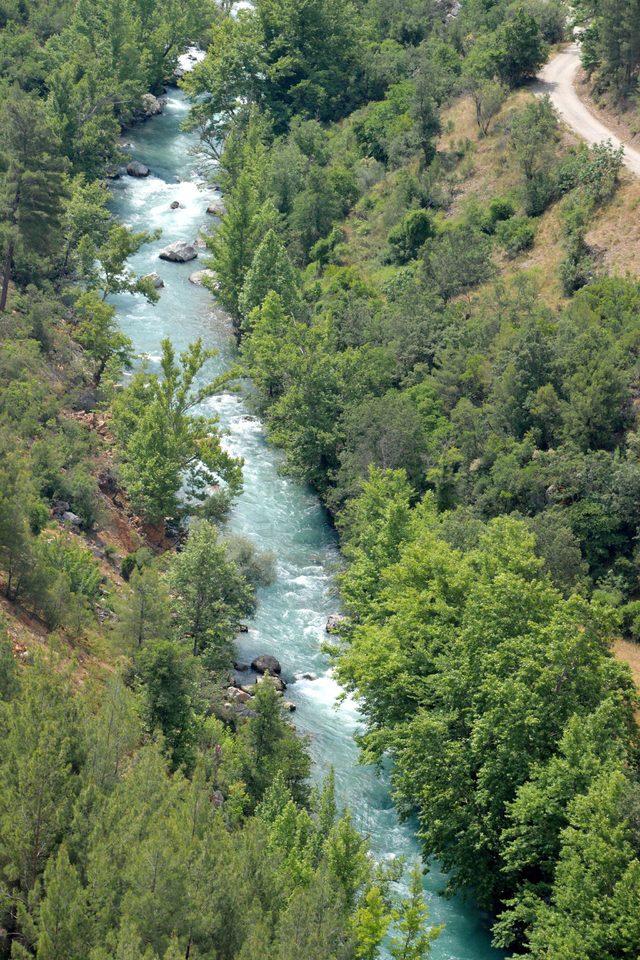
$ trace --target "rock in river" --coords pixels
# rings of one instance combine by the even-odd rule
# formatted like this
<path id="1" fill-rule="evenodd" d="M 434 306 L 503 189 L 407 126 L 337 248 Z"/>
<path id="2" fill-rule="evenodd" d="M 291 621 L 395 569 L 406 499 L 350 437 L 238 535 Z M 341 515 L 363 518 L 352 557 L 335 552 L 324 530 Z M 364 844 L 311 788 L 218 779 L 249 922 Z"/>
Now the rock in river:
<path id="1" fill-rule="evenodd" d="M 158 273 L 154 272 L 144 276 L 142 279 L 146 281 L 150 281 L 155 289 L 160 289 L 165 286 L 164 282 Z"/>
<path id="2" fill-rule="evenodd" d="M 172 262 L 184 263 L 194 259 L 198 256 L 194 245 L 185 241 L 176 241 L 161 251 L 159 255 L 160 259 Z"/>
<path id="3" fill-rule="evenodd" d="M 156 116 L 162 113 L 166 102 L 163 98 L 158 98 L 154 95 L 150 93 L 147 93 L 142 96 L 141 101 L 142 110 L 144 117 L 149 117 Z"/>
<path id="4" fill-rule="evenodd" d="M 126 167 L 127 174 L 133 177 L 143 178 L 149 176 L 150 170 L 146 165 L 138 161 L 131 161 Z"/>
<path id="5" fill-rule="evenodd" d="M 251 666 L 257 673 L 263 674 L 268 671 L 272 675 L 281 673 L 281 663 L 272 655 L 265 654 L 257 657 L 252 661 Z"/>

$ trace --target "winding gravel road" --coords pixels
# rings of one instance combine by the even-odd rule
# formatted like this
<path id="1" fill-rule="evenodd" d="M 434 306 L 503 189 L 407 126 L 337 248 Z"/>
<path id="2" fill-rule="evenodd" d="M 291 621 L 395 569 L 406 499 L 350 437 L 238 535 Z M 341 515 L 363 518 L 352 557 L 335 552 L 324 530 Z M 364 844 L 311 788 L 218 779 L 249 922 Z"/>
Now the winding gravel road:
<path id="1" fill-rule="evenodd" d="M 565 123 L 590 144 L 609 139 L 617 147 L 624 146 L 624 163 L 635 175 L 640 176 L 640 152 L 623 141 L 598 118 L 591 111 L 579 97 L 574 86 L 575 75 L 580 64 L 579 49 L 577 44 L 573 43 L 553 58 L 541 71 L 535 89 L 540 94 L 549 94 L 552 102 Z"/>

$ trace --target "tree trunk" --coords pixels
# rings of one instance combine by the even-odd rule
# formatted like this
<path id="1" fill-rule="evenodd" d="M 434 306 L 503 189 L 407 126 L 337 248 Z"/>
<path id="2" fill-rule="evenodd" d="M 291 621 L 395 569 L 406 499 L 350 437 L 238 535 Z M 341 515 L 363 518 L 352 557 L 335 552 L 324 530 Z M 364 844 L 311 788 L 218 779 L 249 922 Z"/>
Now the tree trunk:
<path id="1" fill-rule="evenodd" d="M 2 289 L 0 295 L 0 313 L 5 311 L 7 302 L 9 285 L 11 274 L 11 267 L 13 258 L 14 246 L 14 241 L 10 240 L 7 247 L 3 269 L 3 274 Z"/>

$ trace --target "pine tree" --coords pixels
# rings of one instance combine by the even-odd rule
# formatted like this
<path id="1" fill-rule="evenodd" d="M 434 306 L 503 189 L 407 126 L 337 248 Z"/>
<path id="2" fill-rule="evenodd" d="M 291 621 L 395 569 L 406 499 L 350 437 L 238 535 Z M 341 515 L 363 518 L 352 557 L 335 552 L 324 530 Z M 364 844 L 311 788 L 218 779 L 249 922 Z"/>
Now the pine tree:
<path id="1" fill-rule="evenodd" d="M 392 913 L 384 899 L 378 886 L 372 886 L 365 893 L 354 914 L 354 924 L 357 942 L 355 953 L 357 960 L 375 960 L 378 954 L 379 947 L 387 931 L 392 918 Z"/>
<path id="2" fill-rule="evenodd" d="M 155 566 L 147 563 L 142 569 L 134 569 L 129 580 L 129 591 L 119 602 L 117 611 L 118 619 L 116 634 L 127 650 L 142 648 L 149 640 L 159 640 L 167 637 L 170 631 L 169 616 L 169 601 L 167 589 Z"/>
<path id="3" fill-rule="evenodd" d="M 239 300 L 246 276 L 253 259 L 256 246 L 257 218 L 259 207 L 256 189 L 248 173 L 243 172 L 235 185 L 229 200 L 227 211 L 217 231 L 206 242 L 211 253 L 210 264 L 216 274 L 219 287 L 218 294 L 220 301 L 230 314 L 236 330 L 239 334 L 241 315 Z"/>
<path id="4" fill-rule="evenodd" d="M 28 263 L 31 276 L 46 266 L 47 256 L 53 252 L 60 228 L 62 209 L 64 161 L 59 152 L 59 142 L 47 119 L 41 100 L 13 86 L 5 95 L 0 112 L 0 127 L 3 132 L 0 152 L 0 241 L 2 280 L 0 295 L 0 313 L 6 309 L 9 287 L 18 258 L 21 263 Z"/>
<path id="5" fill-rule="evenodd" d="M 59 849 L 57 856 L 49 861 L 44 877 L 45 889 L 45 896 L 40 908 L 38 921 L 39 931 L 36 956 L 38 960 L 84 960 L 88 944 L 89 924 L 86 896 L 76 869 L 70 862 L 66 847 L 62 845 Z"/>
<path id="6" fill-rule="evenodd" d="M 391 940 L 390 951 L 393 960 L 423 960 L 430 955 L 432 945 L 442 931 L 442 927 L 428 927 L 429 914 L 424 896 L 421 866 L 416 863 L 412 869 L 410 877 L 409 896 L 400 905 L 395 922 L 395 934 Z"/>
<path id="7" fill-rule="evenodd" d="M 0 870 L 5 891 L 5 915 L 10 915 L 9 928 L 15 928 L 17 906 L 26 902 L 31 891 L 43 873 L 48 859 L 70 826 L 73 802 L 80 784 L 76 772 L 81 759 L 81 746 L 76 709 L 66 682 L 45 664 L 37 663 L 22 677 L 20 697 L 8 704 L 1 704 L 3 736 L 0 747 Z"/>
<path id="8" fill-rule="evenodd" d="M 247 370 L 263 399 L 271 402 L 280 396 L 294 377 L 304 353 L 304 343 L 305 327 L 285 311 L 282 299 L 278 292 L 270 290 L 261 305 L 253 310 L 246 323 L 251 333 L 242 341 L 242 354 Z"/>
<path id="9" fill-rule="evenodd" d="M 136 659 L 136 670 L 142 683 L 145 702 L 146 723 L 149 731 L 160 730 L 172 757 L 174 768 L 184 764 L 188 767 L 193 763 L 194 716 L 192 704 L 194 696 L 194 684 L 193 661 L 189 660 L 183 647 L 170 640 L 161 640 L 150 643 L 140 651 Z"/>
<path id="10" fill-rule="evenodd" d="M 250 314 L 253 309 L 261 306 L 270 290 L 277 293 L 281 300 L 284 311 L 291 316 L 299 315 L 301 303 L 296 274 L 290 259 L 277 233 L 271 228 L 258 247 L 247 275 L 239 299 L 239 308 L 243 317 L 243 329 L 245 333 L 250 327 Z"/>

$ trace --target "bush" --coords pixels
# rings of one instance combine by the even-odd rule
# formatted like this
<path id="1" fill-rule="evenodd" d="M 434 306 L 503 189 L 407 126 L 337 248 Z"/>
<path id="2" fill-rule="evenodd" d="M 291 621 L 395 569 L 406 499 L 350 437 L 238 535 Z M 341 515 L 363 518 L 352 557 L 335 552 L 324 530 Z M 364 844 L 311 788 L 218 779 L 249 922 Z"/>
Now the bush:
<path id="1" fill-rule="evenodd" d="M 567 254 L 560 264 L 559 270 L 563 291 L 566 296 L 570 296 L 594 279 L 594 263 L 588 246 L 585 240 L 587 227 L 593 208 L 593 203 L 574 196 L 568 198 L 564 213 L 564 247 Z"/>
<path id="2" fill-rule="evenodd" d="M 334 252 L 337 246 L 341 244 L 344 239 L 344 232 L 340 227 L 335 226 L 326 237 L 322 238 L 315 243 L 312 247 L 309 254 L 309 258 L 311 262 L 317 261 L 322 264 L 326 264 L 335 261 Z"/>
<path id="3" fill-rule="evenodd" d="M 515 207 L 513 203 L 510 199 L 503 197 L 495 197 L 490 202 L 488 208 L 488 218 L 489 222 L 494 229 L 498 223 L 508 220 L 514 216 L 515 212 Z"/>
<path id="4" fill-rule="evenodd" d="M 390 249 L 389 258 L 392 262 L 403 264 L 415 258 L 423 244 L 434 234 L 432 218 L 426 210 L 419 209 L 409 211 L 400 222 L 390 231 L 388 239 Z"/>
<path id="5" fill-rule="evenodd" d="M 128 582 L 134 570 L 134 569 L 141 570 L 146 566 L 153 557 L 152 552 L 147 548 L 143 547 L 126 555 L 121 562 L 120 572 L 123 579 Z"/>
<path id="6" fill-rule="evenodd" d="M 632 640 L 636 642 L 640 641 L 640 599 L 626 603 L 621 609 L 622 621 L 624 631 Z"/>
<path id="7" fill-rule="evenodd" d="M 535 223 L 531 218 L 524 216 L 518 216 L 498 223 L 495 232 L 496 239 L 503 246 L 509 257 L 513 258 L 519 253 L 530 248 L 533 244 L 535 236 Z"/>
<path id="8" fill-rule="evenodd" d="M 615 191 L 623 161 L 623 148 L 614 148 L 610 140 L 589 148 L 585 145 L 570 153 L 559 165 L 557 177 L 559 193 L 566 193 L 578 187 L 589 202 L 600 203 L 610 198 Z"/>
<path id="9" fill-rule="evenodd" d="M 68 582 L 70 593 L 83 596 L 92 605 L 96 602 L 100 594 L 100 587 L 102 576 L 99 566 L 90 551 L 71 540 L 55 539 L 51 540 L 42 540 L 40 544 L 40 556 L 43 563 L 52 571 L 63 574 Z"/>
<path id="10" fill-rule="evenodd" d="M 445 232 L 428 244 L 425 254 L 425 279 L 444 300 L 448 300 L 491 278 L 494 271 L 491 255 L 492 244 L 490 238 L 480 231 L 461 226 Z"/>

